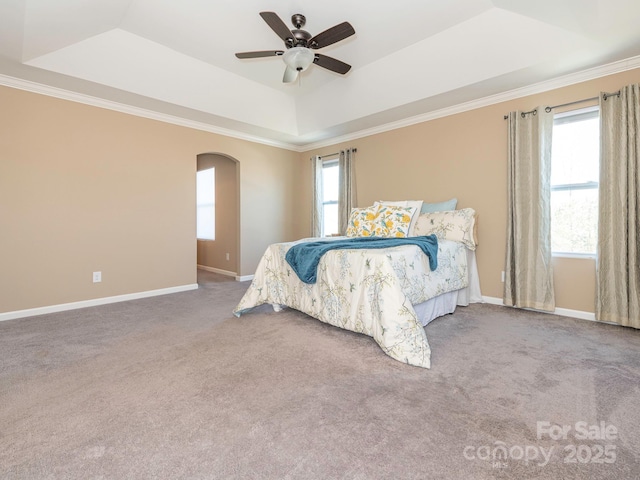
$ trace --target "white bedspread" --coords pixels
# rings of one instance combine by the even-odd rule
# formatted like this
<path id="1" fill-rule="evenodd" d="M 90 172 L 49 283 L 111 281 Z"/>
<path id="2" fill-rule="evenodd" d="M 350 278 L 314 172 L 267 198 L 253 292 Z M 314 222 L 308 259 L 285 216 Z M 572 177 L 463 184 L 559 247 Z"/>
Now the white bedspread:
<path id="1" fill-rule="evenodd" d="M 316 284 L 304 284 L 285 260 L 286 251 L 296 243 L 318 239 L 307 239 L 296 242 L 273 244 L 268 247 L 259 264 L 252 283 L 234 311 L 236 317 L 256 306 L 266 303 L 291 307 L 329 324 L 373 337 L 386 354 L 402 362 L 426 368 L 430 368 L 430 349 L 424 329 L 418 320 L 413 306 L 444 293 L 465 288 L 468 284 L 468 273 L 466 247 L 461 243 L 440 239 L 438 247 L 438 269 L 430 271 L 428 259 L 417 246 L 409 245 L 383 249 L 349 250 L 333 250 L 324 255 L 318 266 L 318 279 Z"/>

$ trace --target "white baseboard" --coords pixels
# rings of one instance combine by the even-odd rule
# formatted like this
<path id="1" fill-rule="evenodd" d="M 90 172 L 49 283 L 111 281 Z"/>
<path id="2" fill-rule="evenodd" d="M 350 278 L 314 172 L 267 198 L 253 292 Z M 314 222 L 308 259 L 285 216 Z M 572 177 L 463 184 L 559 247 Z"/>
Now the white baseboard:
<path id="1" fill-rule="evenodd" d="M 595 313 L 562 308 L 556 308 L 554 312 L 545 312 L 537 310 L 531 310 L 543 313 L 552 313 L 556 315 L 576 318 L 586 320 L 592 321 L 596 321 L 595 317 Z M 482 296 L 485 303 L 493 304 L 498 305 L 504 305 L 503 301 L 501 298 Z M 601 323 L 610 323 L 608 322 L 598 322 Z"/>
<path id="2" fill-rule="evenodd" d="M 22 310 L 0 313 L 0 321 L 10 320 L 33 316 L 59 312 L 120 302 L 162 295 L 182 292 L 197 289 L 199 284 L 192 284 L 153 290 L 107 297 L 75 302 L 48 306 Z"/>
<path id="3" fill-rule="evenodd" d="M 198 264 L 197 267 L 198 269 L 215 273 L 222 274 L 222 275 L 236 277 L 236 273 L 213 267 Z"/>
<path id="4" fill-rule="evenodd" d="M 500 298 L 494 297 L 482 296 L 484 303 L 487 303 L 497 305 L 504 305 L 503 302 L 504 301 Z"/>
<path id="5" fill-rule="evenodd" d="M 245 281 L 252 280 L 255 275 L 250 275 L 240 276 L 233 272 L 228 271 L 212 267 L 201 265 L 197 265 L 197 268 L 203 270 L 228 276 L 234 277 L 236 281 L 241 281 L 239 282 Z"/>

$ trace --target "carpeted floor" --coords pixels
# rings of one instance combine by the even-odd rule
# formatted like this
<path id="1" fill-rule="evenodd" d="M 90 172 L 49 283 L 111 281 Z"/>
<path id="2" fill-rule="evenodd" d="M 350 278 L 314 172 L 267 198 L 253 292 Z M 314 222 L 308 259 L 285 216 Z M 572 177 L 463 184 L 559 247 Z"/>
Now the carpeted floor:
<path id="1" fill-rule="evenodd" d="M 371 338 L 334 328 L 290 309 L 277 314 L 263 306 L 237 319 L 230 313 L 248 285 L 200 271 L 201 288 L 194 291 L 0 323 L 0 479 L 59 479 L 195 478 L 216 479 L 636 479 L 640 477 L 640 331 L 483 304 L 463 308 L 426 326 L 432 350 L 431 370 L 404 365 L 386 356 Z"/>

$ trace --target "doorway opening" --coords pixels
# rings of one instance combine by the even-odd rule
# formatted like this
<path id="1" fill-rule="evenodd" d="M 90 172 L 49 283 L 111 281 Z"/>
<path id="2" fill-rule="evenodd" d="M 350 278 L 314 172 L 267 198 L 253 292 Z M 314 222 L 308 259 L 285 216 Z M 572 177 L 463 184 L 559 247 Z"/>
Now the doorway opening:
<path id="1" fill-rule="evenodd" d="M 198 279 L 199 285 L 201 278 L 204 283 L 215 283 L 221 281 L 234 281 L 240 266 L 239 235 L 240 227 L 239 190 L 239 163 L 236 159 L 220 153 L 205 153 L 197 156 L 197 177 L 204 185 L 198 193 L 213 193 L 213 196 L 201 195 L 196 206 L 198 212 L 197 257 Z M 212 185 L 206 184 L 213 181 Z"/>

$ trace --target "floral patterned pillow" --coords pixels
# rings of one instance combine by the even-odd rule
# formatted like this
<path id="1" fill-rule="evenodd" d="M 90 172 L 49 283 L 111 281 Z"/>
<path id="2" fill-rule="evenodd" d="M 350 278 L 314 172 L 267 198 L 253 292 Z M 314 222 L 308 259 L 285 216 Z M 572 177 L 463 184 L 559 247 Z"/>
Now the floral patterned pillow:
<path id="1" fill-rule="evenodd" d="M 422 200 L 393 201 L 385 201 L 383 200 L 374 202 L 374 205 L 388 206 L 407 207 L 415 207 L 415 211 L 412 215 L 410 227 L 408 236 L 414 236 L 414 227 L 423 204 Z"/>
<path id="2" fill-rule="evenodd" d="M 383 236 L 384 233 L 379 218 L 380 209 L 378 205 L 364 208 L 354 208 L 351 212 L 347 229 L 346 236 L 351 237 L 362 237 Z"/>
<path id="3" fill-rule="evenodd" d="M 408 237 L 410 229 L 412 217 L 416 211 L 416 207 L 406 207 L 386 205 L 379 205 L 379 221 L 382 227 L 383 233 L 381 236 L 388 237 L 395 237 L 399 238 Z"/>
<path id="4" fill-rule="evenodd" d="M 415 226 L 414 233 L 417 236 L 434 234 L 440 239 L 447 239 L 462 242 L 465 246 L 471 250 L 475 250 L 477 243 L 475 232 L 476 218 L 475 210 L 471 208 L 464 209 L 420 214 Z"/>

